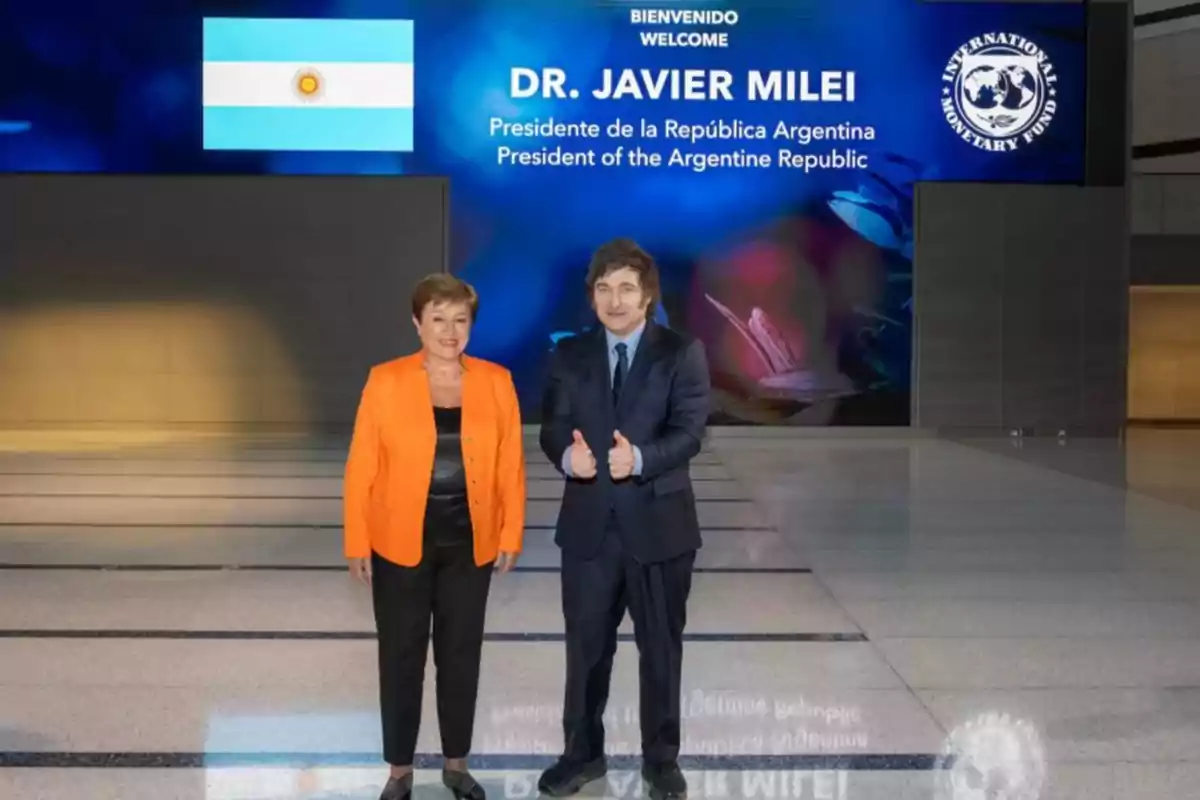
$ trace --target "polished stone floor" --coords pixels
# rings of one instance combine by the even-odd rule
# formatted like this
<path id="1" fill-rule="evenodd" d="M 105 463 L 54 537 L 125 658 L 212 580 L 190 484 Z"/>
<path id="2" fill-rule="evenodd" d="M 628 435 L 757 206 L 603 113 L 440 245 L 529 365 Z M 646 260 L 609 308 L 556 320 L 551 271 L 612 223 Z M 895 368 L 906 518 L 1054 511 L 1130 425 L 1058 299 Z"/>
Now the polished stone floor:
<path id="1" fill-rule="evenodd" d="M 941 440 L 902 433 L 769 432 L 719 431 L 693 469 L 706 539 L 691 603 L 684 669 L 684 762 L 694 798 L 1179 800 L 1200 794 L 1200 433 L 1134 430 L 1122 441 Z M 374 800 L 382 783 L 370 603 L 365 590 L 349 581 L 340 558 L 339 499 L 343 446 L 336 442 L 112 441 L 98 436 L 0 437 L 0 799 L 101 800 Z M 562 631 L 552 527 L 562 483 L 531 447 L 528 543 L 518 572 L 497 579 L 491 598 L 476 735 L 475 771 L 495 799 L 533 797 L 536 774 L 561 746 Z M 618 657 L 609 725 L 614 772 L 584 797 L 638 797 L 636 655 L 627 624 Z M 438 785 L 438 738 L 430 678 L 421 739 L 420 798 L 449 797 Z"/>

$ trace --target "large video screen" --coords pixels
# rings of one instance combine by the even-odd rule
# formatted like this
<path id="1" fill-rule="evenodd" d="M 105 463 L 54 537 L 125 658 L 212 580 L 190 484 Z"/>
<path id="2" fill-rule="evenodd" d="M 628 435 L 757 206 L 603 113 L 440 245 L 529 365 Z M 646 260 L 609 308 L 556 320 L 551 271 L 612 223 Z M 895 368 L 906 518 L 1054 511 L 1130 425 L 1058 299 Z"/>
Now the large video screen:
<path id="1" fill-rule="evenodd" d="M 42 2 L 15 0 L 0 15 L 0 137 L 0 171 L 55 172 L 446 175 L 450 179 L 452 268 L 478 288 L 483 300 L 470 351 L 511 367 L 526 406 L 535 409 L 550 349 L 594 322 L 582 284 L 589 252 L 608 237 L 632 237 L 655 255 L 663 271 L 664 295 L 655 317 L 706 342 L 713 376 L 717 423 L 900 425 L 908 424 L 912 320 L 913 183 L 921 181 L 1079 182 L 1083 172 L 1085 11 L 1082 4 L 964 4 L 890 0 L 756 0 L 639 5 L 611 0 L 325 0 Z M 396 298 L 402 325 L 406 298 Z"/>

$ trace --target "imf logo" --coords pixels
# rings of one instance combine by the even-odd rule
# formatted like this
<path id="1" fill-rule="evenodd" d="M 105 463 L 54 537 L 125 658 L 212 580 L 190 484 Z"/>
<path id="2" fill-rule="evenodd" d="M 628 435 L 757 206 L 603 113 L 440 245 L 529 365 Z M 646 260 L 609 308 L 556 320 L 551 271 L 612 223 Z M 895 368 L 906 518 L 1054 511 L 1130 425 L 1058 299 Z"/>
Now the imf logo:
<path id="1" fill-rule="evenodd" d="M 1036 729 L 1026 721 L 1014 719 L 1005 714 L 986 713 L 955 728 L 950 734 L 938 759 L 936 800 L 1039 800 L 1046 780 L 1046 758 L 1042 741 Z"/>
<path id="2" fill-rule="evenodd" d="M 1032 143 L 1048 129 L 1057 111 L 1057 75 L 1052 61 L 1041 47 L 1023 36 L 1007 33 L 990 33 L 973 39 L 956 51 L 943 72 L 942 109 L 948 123 L 959 137 L 980 149 L 1002 152 L 1013 151 Z"/>

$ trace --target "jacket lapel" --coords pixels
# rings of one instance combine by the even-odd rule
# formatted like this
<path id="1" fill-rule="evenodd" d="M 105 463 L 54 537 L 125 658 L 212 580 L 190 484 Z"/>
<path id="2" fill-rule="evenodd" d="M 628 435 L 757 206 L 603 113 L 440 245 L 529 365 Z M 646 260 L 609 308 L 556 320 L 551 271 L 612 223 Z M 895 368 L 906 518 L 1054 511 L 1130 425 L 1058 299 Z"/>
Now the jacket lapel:
<path id="1" fill-rule="evenodd" d="M 488 393 L 490 385 L 474 358 L 464 355 L 462 359 L 463 366 L 462 377 L 462 405 L 461 418 L 462 422 L 461 435 L 464 450 L 473 450 L 478 440 L 479 432 L 485 428 L 489 420 L 488 413 L 490 406 Z"/>
<path id="2" fill-rule="evenodd" d="M 610 425 L 614 412 L 612 393 L 612 380 L 607 347 L 607 340 L 603 326 L 597 326 L 591 345 L 588 349 L 587 383 L 598 396 L 597 401 L 606 421 L 606 425 Z"/>
<path id="3" fill-rule="evenodd" d="M 644 387 L 650 368 L 656 357 L 655 349 L 657 344 L 658 328 L 652 320 L 648 320 L 624 383 L 616 412 L 620 420 L 622 411 L 628 408 L 630 403 L 636 402 L 636 398 Z"/>
<path id="4" fill-rule="evenodd" d="M 424 463 L 425 458 L 432 459 L 436 448 L 437 435 L 429 383 L 419 353 L 399 359 L 398 366 L 397 396 L 393 401 L 398 412 L 396 416 L 399 430 L 407 447 L 418 448 L 413 454 L 414 463 Z"/>

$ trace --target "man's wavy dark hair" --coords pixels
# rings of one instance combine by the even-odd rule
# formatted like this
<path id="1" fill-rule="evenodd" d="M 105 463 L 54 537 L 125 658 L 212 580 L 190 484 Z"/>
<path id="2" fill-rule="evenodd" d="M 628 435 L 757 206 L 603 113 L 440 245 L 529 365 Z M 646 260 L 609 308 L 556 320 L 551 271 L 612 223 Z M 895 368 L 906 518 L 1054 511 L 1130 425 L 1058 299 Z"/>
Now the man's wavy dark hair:
<path id="1" fill-rule="evenodd" d="M 659 271 L 654 258 L 631 239 L 617 238 L 602 245 L 594 252 L 589 265 L 586 282 L 589 297 L 593 296 L 596 283 L 602 278 L 622 268 L 629 268 L 638 275 L 642 290 L 648 297 L 647 316 L 651 316 L 658 304 L 661 291 Z"/>

